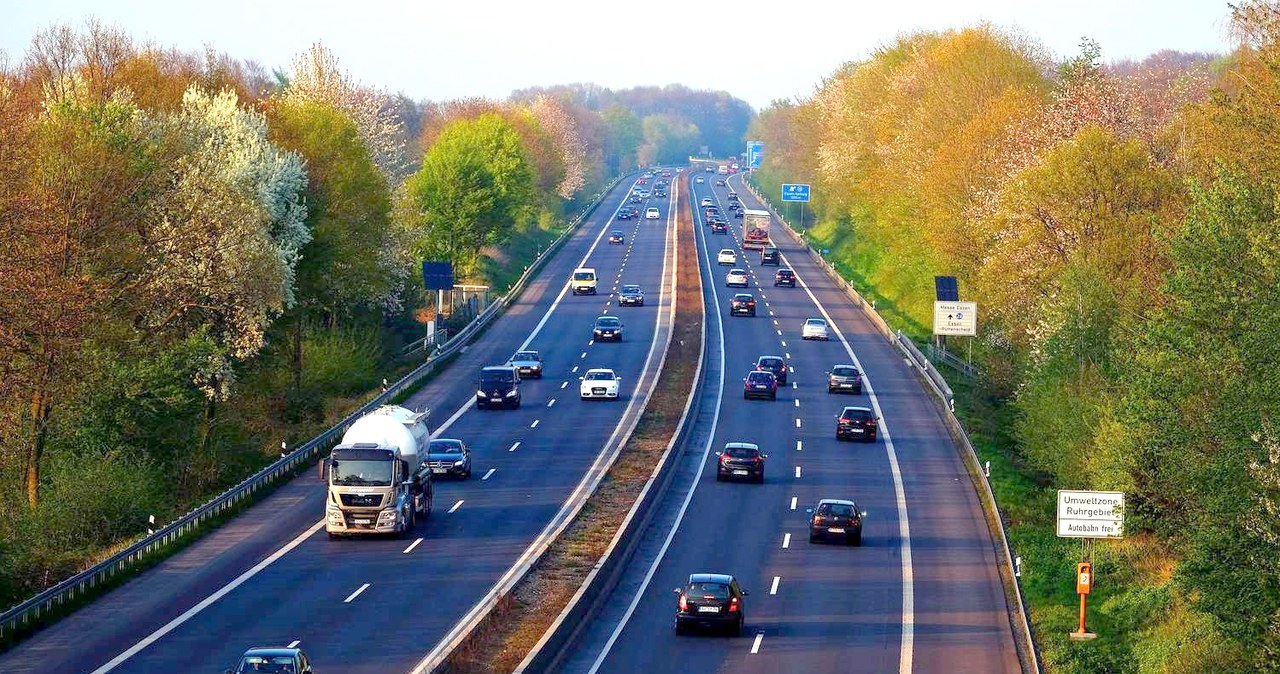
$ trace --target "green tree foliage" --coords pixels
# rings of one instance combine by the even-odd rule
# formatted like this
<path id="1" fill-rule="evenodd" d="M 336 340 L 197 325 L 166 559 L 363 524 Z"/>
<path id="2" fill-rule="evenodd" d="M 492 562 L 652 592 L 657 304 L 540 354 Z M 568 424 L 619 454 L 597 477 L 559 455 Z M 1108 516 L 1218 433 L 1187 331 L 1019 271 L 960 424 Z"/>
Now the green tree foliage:
<path id="1" fill-rule="evenodd" d="M 401 209 L 406 227 L 415 241 L 414 247 L 419 259 L 452 261 L 463 276 L 475 269 L 477 256 L 482 246 L 500 243 L 510 235 L 516 222 L 528 216 L 533 190 L 533 171 L 529 165 L 517 131 L 498 114 L 485 114 L 474 120 L 460 120 L 446 127 L 424 157 L 422 167 L 406 184 L 406 199 Z"/>

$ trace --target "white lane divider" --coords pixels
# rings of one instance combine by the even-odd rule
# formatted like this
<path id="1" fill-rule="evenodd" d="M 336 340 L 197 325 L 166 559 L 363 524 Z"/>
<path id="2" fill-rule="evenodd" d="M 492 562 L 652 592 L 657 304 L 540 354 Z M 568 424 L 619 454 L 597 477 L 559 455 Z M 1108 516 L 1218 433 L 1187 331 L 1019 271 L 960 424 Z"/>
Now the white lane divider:
<path id="1" fill-rule="evenodd" d="M 794 511 L 795 509 L 796 511 L 798 501 L 798 497 L 793 496 L 791 499 L 790 505 L 790 509 Z"/>
<path id="2" fill-rule="evenodd" d="M 792 382 L 791 385 L 793 389 L 793 390 L 798 388 L 798 384 L 796 382 Z"/>
<path id="3" fill-rule="evenodd" d="M 345 599 L 343 603 L 350 603 L 359 596 L 362 592 L 366 590 L 370 585 L 369 583 L 365 583 L 353 592 Z"/>
<path id="4" fill-rule="evenodd" d="M 585 351 L 581 353 L 580 358 L 585 359 L 586 355 L 587 357 L 587 351 L 586 353 Z"/>
<path id="5" fill-rule="evenodd" d="M 571 373 L 575 373 L 577 372 L 579 368 L 578 366 L 574 366 L 571 371 Z"/>
<path id="6" fill-rule="evenodd" d="M 780 577 L 776 576 L 773 578 L 769 594 L 772 595 L 776 595 L 780 581 Z"/>
<path id="7" fill-rule="evenodd" d="M 540 421 L 541 420 L 535 420 L 531 423 L 530 427 L 531 429 L 537 427 Z"/>
<path id="8" fill-rule="evenodd" d="M 791 533 L 785 533 L 783 539 L 782 548 L 786 549 L 789 548 L 791 539 Z"/>
<path id="9" fill-rule="evenodd" d="M 800 402 L 798 398 L 797 399 L 793 399 L 794 405 L 794 406 L 798 408 L 800 406 Z"/>
<path id="10" fill-rule="evenodd" d="M 567 382 L 563 382 L 560 388 L 562 389 L 566 388 L 569 382 L 565 381 Z"/>
<path id="11" fill-rule="evenodd" d="M 300 640 L 294 640 L 287 645 L 286 648 L 295 648 L 300 644 Z"/>
<path id="12" fill-rule="evenodd" d="M 553 406 L 555 404 L 556 400 L 555 398 L 551 398 L 547 405 L 548 409 L 549 408 Z"/>
<path id="13" fill-rule="evenodd" d="M 752 654 L 757 654 L 760 648 L 762 641 L 764 635 L 762 631 L 756 634 L 750 652 Z"/>
<path id="14" fill-rule="evenodd" d="M 411 543 L 406 549 L 402 551 L 404 554 L 408 554 L 413 550 L 422 542 L 423 538 L 420 537 Z"/>
<path id="15" fill-rule="evenodd" d="M 458 500 L 448 511 L 449 515 L 455 512 L 464 504 L 464 500 Z"/>
<path id="16" fill-rule="evenodd" d="M 790 353 L 788 352 L 784 354 L 787 359 L 791 359 L 792 357 Z M 782 345 L 784 347 L 786 346 L 785 342 L 783 342 Z"/>
<path id="17" fill-rule="evenodd" d="M 801 477 L 801 473 L 802 471 L 801 466 L 797 465 L 796 467 L 795 465 L 795 475 L 796 479 Z"/>
<path id="18" fill-rule="evenodd" d="M 509 448 L 508 452 L 514 452 L 521 444 L 520 440 L 513 443 L 513 445 Z"/>
<path id="19" fill-rule="evenodd" d="M 497 468 L 490 468 L 480 480 L 484 481 L 488 480 L 495 472 Z"/>
<path id="20" fill-rule="evenodd" d="M 777 335 L 780 336 L 782 335 L 782 331 L 781 330 L 777 330 Z"/>
<path id="21" fill-rule="evenodd" d="M 797 440 L 796 443 L 796 451 L 802 451 L 802 449 L 803 445 L 801 440 Z"/>
<path id="22" fill-rule="evenodd" d="M 802 424 L 801 419 L 797 418 L 795 421 L 795 424 L 796 428 L 801 428 Z"/>

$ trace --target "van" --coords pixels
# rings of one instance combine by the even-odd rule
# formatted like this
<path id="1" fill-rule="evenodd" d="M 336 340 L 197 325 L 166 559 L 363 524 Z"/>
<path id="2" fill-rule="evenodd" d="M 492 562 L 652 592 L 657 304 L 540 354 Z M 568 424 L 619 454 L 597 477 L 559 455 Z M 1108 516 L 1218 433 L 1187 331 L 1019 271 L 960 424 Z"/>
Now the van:
<path id="1" fill-rule="evenodd" d="M 571 287 L 573 294 L 588 294 L 595 295 L 597 292 L 597 277 L 594 268 L 578 268 L 574 270 L 571 282 Z"/>
<path id="2" fill-rule="evenodd" d="M 477 384 L 476 399 L 477 408 L 481 408 L 501 406 L 516 409 L 520 407 L 521 397 L 519 388 L 520 378 L 517 367 L 509 365 L 491 366 L 482 368 Z"/>
<path id="3" fill-rule="evenodd" d="M 722 175 L 726 175 L 730 172 L 727 165 L 718 165 L 718 174 Z"/>
<path id="4" fill-rule="evenodd" d="M 645 215 L 646 219 L 653 220 L 660 219 L 660 213 L 659 209 L 655 208 L 648 208 Z"/>

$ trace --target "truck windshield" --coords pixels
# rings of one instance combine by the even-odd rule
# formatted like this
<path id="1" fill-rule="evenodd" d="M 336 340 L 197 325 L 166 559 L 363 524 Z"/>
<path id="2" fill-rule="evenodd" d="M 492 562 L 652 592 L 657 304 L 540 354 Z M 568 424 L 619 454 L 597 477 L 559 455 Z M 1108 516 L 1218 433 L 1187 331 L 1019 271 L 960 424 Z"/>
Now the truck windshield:
<path id="1" fill-rule="evenodd" d="M 352 486 L 391 486 L 393 465 L 393 461 L 355 460 L 334 460 L 331 465 L 331 481 L 333 485 Z"/>

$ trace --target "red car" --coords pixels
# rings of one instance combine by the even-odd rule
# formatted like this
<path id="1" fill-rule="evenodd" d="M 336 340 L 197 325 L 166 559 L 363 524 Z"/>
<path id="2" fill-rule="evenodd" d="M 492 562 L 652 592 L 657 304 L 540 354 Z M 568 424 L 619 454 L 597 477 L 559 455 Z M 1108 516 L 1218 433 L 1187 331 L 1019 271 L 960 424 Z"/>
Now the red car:
<path id="1" fill-rule="evenodd" d="M 772 373 L 760 371 L 751 371 L 744 380 L 743 398 L 747 399 L 759 397 L 764 397 L 774 401 L 777 397 L 777 379 Z"/>
<path id="2" fill-rule="evenodd" d="M 786 385 L 788 378 L 789 368 L 783 358 L 779 356 L 760 356 L 754 366 L 754 371 L 760 371 L 769 372 L 775 375 L 779 384 Z"/>

